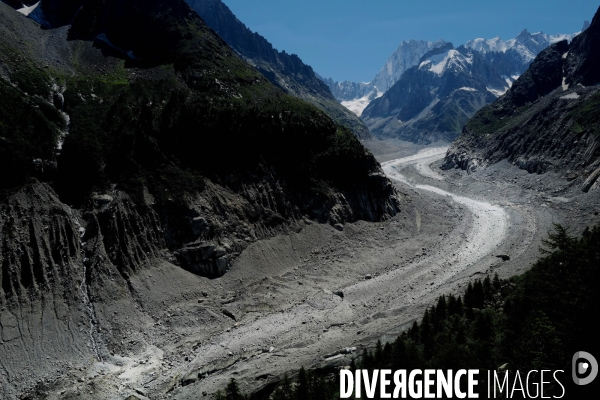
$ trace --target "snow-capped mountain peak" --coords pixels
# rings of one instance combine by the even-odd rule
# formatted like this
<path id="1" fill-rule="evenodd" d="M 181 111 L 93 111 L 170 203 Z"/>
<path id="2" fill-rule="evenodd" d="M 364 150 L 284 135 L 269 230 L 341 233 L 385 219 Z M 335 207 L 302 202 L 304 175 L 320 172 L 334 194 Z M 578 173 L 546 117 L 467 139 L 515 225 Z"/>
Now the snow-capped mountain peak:
<path id="1" fill-rule="evenodd" d="M 514 50 L 522 59 L 522 61 L 528 64 L 534 59 L 536 55 L 551 44 L 564 40 L 571 41 L 579 32 L 572 34 L 562 34 L 550 35 L 542 32 L 530 33 L 527 29 L 523 29 L 515 38 L 504 41 L 499 36 L 491 39 L 477 38 L 466 43 L 465 47 L 481 52 L 483 54 L 493 52 L 498 52 L 505 53 L 510 50 Z"/>
<path id="2" fill-rule="evenodd" d="M 452 67 L 459 70 L 468 70 L 468 65 L 472 65 L 473 60 L 473 56 L 465 56 L 455 49 L 450 49 L 442 53 L 433 55 L 428 57 L 419 64 L 419 69 L 426 69 L 438 75 L 442 75 L 446 70 Z"/>
<path id="3" fill-rule="evenodd" d="M 427 53 L 433 50 L 444 46 L 448 43 L 441 39 L 435 42 L 419 40 L 402 41 L 398 47 L 391 56 L 387 59 L 385 64 L 371 82 L 373 86 L 380 92 L 386 92 L 394 83 L 398 81 L 404 72 L 411 67 L 418 64 L 421 58 Z"/>

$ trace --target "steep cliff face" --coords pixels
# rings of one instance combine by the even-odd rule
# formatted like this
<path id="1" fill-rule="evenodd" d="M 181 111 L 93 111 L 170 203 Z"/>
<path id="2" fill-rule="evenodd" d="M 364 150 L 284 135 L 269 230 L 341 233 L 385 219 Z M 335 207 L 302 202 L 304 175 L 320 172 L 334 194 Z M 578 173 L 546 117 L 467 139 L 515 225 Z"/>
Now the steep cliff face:
<path id="1" fill-rule="evenodd" d="M 77 213 L 62 204 L 56 195 L 47 184 L 33 183 L 22 188 L 0 204 L 0 263 L 2 270 L 0 278 L 0 363 L 3 372 L 0 376 L 0 397 L 9 399 L 16 398 L 20 389 L 30 385 L 46 373 L 54 373 L 72 358 L 93 356 L 93 350 L 85 345 L 89 342 L 87 330 L 78 330 L 88 319 L 81 291 L 84 274 L 83 258 L 79 227 L 76 222 Z M 36 378 L 25 372 L 34 365 L 39 374 Z"/>
<path id="2" fill-rule="evenodd" d="M 189 5 L 202 17 L 207 24 L 219 34 L 231 47 L 270 81 L 287 93 L 302 99 L 314 105 L 326 113 L 337 122 L 353 131 L 358 138 L 365 139 L 370 137 L 370 133 L 363 123 L 351 112 L 338 103 L 332 95 L 326 84 L 319 79 L 310 66 L 304 64 L 297 55 L 278 51 L 263 37 L 258 33 L 250 31 L 230 10 L 221 0 L 186 0 Z"/>
<path id="3" fill-rule="evenodd" d="M 492 65 L 477 52 L 463 47 L 455 49 L 450 42 L 425 54 L 418 65 L 407 70 L 398 81 L 382 96 L 372 101 L 363 112 L 362 118 L 375 136 L 382 137 L 395 137 L 415 142 L 428 143 L 438 140 L 452 141 L 459 133 L 462 127 L 477 110 L 497 97 L 491 91 L 500 90 L 507 84 L 499 76 Z"/>
<path id="4" fill-rule="evenodd" d="M 0 205 L 1 225 L 2 268 L 0 304 L 5 305 L 10 301 L 27 302 L 32 298 L 38 297 L 42 292 L 50 291 L 60 296 L 65 294 L 73 296 L 77 286 L 76 283 L 81 274 L 81 269 L 76 267 L 76 261 L 81 261 L 80 231 L 75 222 L 76 214 L 60 202 L 57 195 L 46 185 L 34 182 L 20 190 Z"/>
<path id="5" fill-rule="evenodd" d="M 54 379 L 91 360 L 110 360 L 132 349 L 134 330 L 156 328 L 146 309 L 157 297 L 146 295 L 139 277 L 151 269 L 172 277 L 174 289 L 163 295 L 202 297 L 188 271 L 211 279 L 225 274 L 242 251 L 256 241 L 289 230 L 299 231 L 307 219 L 332 224 L 363 219 L 378 222 L 400 211 L 399 197 L 375 160 L 354 135 L 318 109 L 281 91 L 234 53 L 183 1 L 90 0 L 81 2 L 78 13 L 69 13 L 70 7 L 60 8 L 61 1 L 47 0 L 42 11 L 53 5 L 70 25 L 48 24 L 46 29 L 0 2 L 0 165 L 5 172 L 0 178 L 0 398 L 43 396 L 37 388 L 51 386 Z"/>
<path id="6" fill-rule="evenodd" d="M 446 42 L 442 40 L 431 42 L 419 40 L 411 40 L 409 41 L 402 41 L 398 47 L 386 61 L 384 65 L 375 77 L 369 82 L 356 82 L 346 81 L 336 82 L 330 78 L 322 80 L 329 86 L 332 93 L 340 102 L 356 100 L 366 96 L 371 97 L 371 100 L 384 93 L 394 85 L 408 69 L 418 64 L 421 58 L 428 52 L 436 48 L 444 46 Z"/>
<path id="7" fill-rule="evenodd" d="M 466 125 L 462 134 L 453 144 L 446 157 L 443 168 L 460 168 L 470 170 L 481 168 L 504 159 L 530 172 L 544 173 L 549 170 L 565 173 L 566 178 L 580 183 L 583 190 L 588 191 L 596 182 L 600 165 L 600 88 L 599 63 L 600 43 L 599 39 L 600 21 L 597 13 L 589 28 L 573 39 L 571 45 L 565 41 L 556 43 L 539 54 L 526 72 L 516 81 L 508 92 L 495 102 L 481 109 Z"/>
<path id="8" fill-rule="evenodd" d="M 289 223 L 306 217 L 334 224 L 358 219 L 379 220 L 396 213 L 400 207 L 393 188 L 383 175 L 377 163 L 350 132 L 313 107 L 282 93 L 235 55 L 184 2 L 86 1 L 75 16 L 66 41 L 66 28 L 43 30 L 3 5 L 2 76 L 0 86 L 6 106 L 2 108 L 3 166 L 14 172 L 1 180 L 3 197 L 31 177 L 50 182 L 62 200 L 84 210 L 93 206 L 89 196 L 128 192 L 130 200 L 117 202 L 130 210 L 114 209 L 111 218 L 99 214 L 95 227 L 117 247 L 130 235 L 140 238 L 140 232 L 153 232 L 150 238 L 123 259 L 110 259 L 116 265 L 134 267 L 141 255 L 166 246 L 184 267 L 213 277 L 224 273 L 233 258 L 247 243 L 266 237 Z M 204 245 L 222 247 L 218 240 L 235 233 L 247 240 L 200 257 L 190 255 L 189 248 Z M 19 47 L 20 33 L 36 44 L 31 47 Z M 118 213 L 125 215 L 119 225 L 109 225 Z M 133 213 L 134 204 L 143 204 L 147 211 Z"/>

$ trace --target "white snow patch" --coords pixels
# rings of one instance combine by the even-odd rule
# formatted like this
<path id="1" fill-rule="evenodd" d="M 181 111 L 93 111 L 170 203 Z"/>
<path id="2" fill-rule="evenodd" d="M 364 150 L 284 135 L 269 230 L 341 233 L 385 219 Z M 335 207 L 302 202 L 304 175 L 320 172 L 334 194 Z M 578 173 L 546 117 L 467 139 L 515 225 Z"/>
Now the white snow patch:
<path id="1" fill-rule="evenodd" d="M 537 32 L 527 35 L 523 38 L 520 34 L 517 38 L 510 39 L 505 41 L 498 37 L 487 40 L 480 38 L 468 41 L 465 45 L 465 47 L 474 49 L 482 53 L 496 52 L 500 52 L 504 53 L 511 49 L 515 50 L 525 62 L 531 62 L 537 54 L 535 52 L 557 42 L 564 40 L 570 41 L 581 32 L 570 34 L 563 34 L 549 35 L 542 32 Z"/>
<path id="2" fill-rule="evenodd" d="M 565 34 L 547 35 L 548 41 L 549 39 L 550 44 L 553 44 L 563 40 L 566 40 L 570 42 L 573 38 L 579 34 L 581 32 L 578 32 L 574 34 Z"/>
<path id="3" fill-rule="evenodd" d="M 563 60 L 567 58 L 569 53 L 568 51 L 562 55 L 562 58 Z"/>
<path id="4" fill-rule="evenodd" d="M 477 89 L 470 87 L 462 87 L 456 90 L 472 91 L 475 92 L 477 91 Z"/>
<path id="5" fill-rule="evenodd" d="M 486 89 L 497 97 L 499 97 L 506 93 L 506 92 L 508 89 L 508 87 L 503 90 L 494 89 L 492 88 L 486 87 Z"/>
<path id="6" fill-rule="evenodd" d="M 573 92 L 564 96 L 561 96 L 560 99 L 570 100 L 573 99 L 577 99 L 581 96 L 576 93 L 577 92 Z"/>
<path id="7" fill-rule="evenodd" d="M 512 85 L 515 79 L 511 76 L 512 77 L 508 77 L 504 75 L 501 75 L 502 79 L 504 79 L 507 84 L 509 88 L 513 86 Z"/>
<path id="8" fill-rule="evenodd" d="M 561 86 L 562 84 L 563 91 L 565 91 L 569 89 L 569 84 L 566 84 L 566 77 L 563 77 Z"/>
<path id="9" fill-rule="evenodd" d="M 419 65 L 419 68 L 423 68 L 429 66 L 429 70 L 435 74 L 440 75 L 446 70 L 449 65 L 454 65 L 461 69 L 465 70 L 468 64 L 472 64 L 473 60 L 472 56 L 466 57 L 456 50 L 452 49 L 440 54 L 434 55 L 430 57 Z"/>
<path id="10" fill-rule="evenodd" d="M 372 96 L 372 92 L 358 99 L 350 100 L 341 102 L 342 105 L 355 114 L 360 117 L 365 108 L 368 106 L 373 99 Z M 380 98 L 383 94 L 383 92 L 377 91 L 377 94 L 375 98 Z"/>
<path id="11" fill-rule="evenodd" d="M 18 12 L 26 16 L 28 16 L 38 7 L 41 2 L 42 1 L 40 1 L 35 4 L 28 7 L 24 7 L 16 10 Z"/>

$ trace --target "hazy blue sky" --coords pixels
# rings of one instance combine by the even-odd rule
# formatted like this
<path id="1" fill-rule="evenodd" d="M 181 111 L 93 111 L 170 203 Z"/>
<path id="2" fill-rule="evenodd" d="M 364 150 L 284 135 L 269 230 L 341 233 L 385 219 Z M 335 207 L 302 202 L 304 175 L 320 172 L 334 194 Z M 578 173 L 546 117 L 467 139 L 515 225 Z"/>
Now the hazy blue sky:
<path id="1" fill-rule="evenodd" d="M 238 18 L 252 30 L 261 34 L 279 50 L 297 54 L 319 74 L 339 80 L 370 81 L 402 40 L 419 39 L 434 41 L 441 38 L 451 42 L 456 46 L 476 37 L 491 38 L 497 36 L 507 39 L 514 37 L 525 27 L 531 32 L 560 33 L 572 33 L 580 30 L 584 20 L 591 20 L 600 3 L 594 0 L 382 0 L 223 0 Z"/>

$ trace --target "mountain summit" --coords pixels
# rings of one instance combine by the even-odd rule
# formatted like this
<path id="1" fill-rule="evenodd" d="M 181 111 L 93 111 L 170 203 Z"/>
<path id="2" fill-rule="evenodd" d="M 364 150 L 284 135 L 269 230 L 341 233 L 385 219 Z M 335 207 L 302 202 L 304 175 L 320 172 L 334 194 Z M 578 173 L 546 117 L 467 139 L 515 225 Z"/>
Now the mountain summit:
<path id="1" fill-rule="evenodd" d="M 446 42 L 440 39 L 439 41 L 433 42 L 418 40 L 402 41 L 398 47 L 386 62 L 374 79 L 367 83 L 358 83 L 347 81 L 336 82 L 331 79 L 324 79 L 334 96 L 346 107 L 355 113 L 360 116 L 368 104 L 376 98 L 381 96 L 399 80 L 406 70 L 417 64 L 423 55 L 435 48 L 444 46 Z"/>
<path id="2" fill-rule="evenodd" d="M 457 135 L 468 120 L 479 108 L 495 99 L 495 93 L 506 91 L 507 85 L 490 63 L 476 51 L 462 47 L 455 49 L 451 43 L 447 43 L 443 46 L 432 50 L 419 59 L 419 64 L 407 70 L 398 81 L 382 96 L 372 101 L 363 112 L 362 117 L 376 137 L 396 137 L 406 140 L 428 143 L 438 140 L 451 140 Z"/>
<path id="3" fill-rule="evenodd" d="M 363 119 L 374 135 L 382 137 L 395 137 L 427 143 L 438 139 L 453 140 L 461 131 L 465 123 L 479 109 L 507 91 L 516 79 L 525 71 L 536 55 L 551 44 L 564 40 L 571 40 L 579 33 L 550 35 L 541 32 L 531 33 L 525 28 L 515 38 L 505 41 L 498 37 L 491 39 L 480 38 L 469 41 L 454 52 L 445 54 L 441 59 L 424 60 L 439 50 L 447 52 L 449 44 L 441 39 L 436 42 L 415 41 L 403 41 L 373 80 L 365 83 L 335 82 L 331 79 L 325 79 L 332 92 L 341 103 Z M 398 82 L 417 79 L 412 67 L 437 73 L 421 76 L 419 96 L 411 92 L 416 88 L 405 82 L 399 84 L 406 89 L 394 88 Z M 458 89 L 462 87 L 452 84 L 465 79 L 471 83 L 466 90 L 456 92 L 450 97 L 438 97 L 441 92 L 449 94 L 449 88 Z M 470 64 L 471 56 L 460 57 L 468 53 L 474 55 L 475 64 Z M 461 65 L 469 68 L 457 69 L 447 68 L 447 62 L 449 67 Z M 394 116 L 400 109 L 404 110 L 401 117 Z M 470 79 L 460 78 L 461 74 L 471 75 Z M 426 85 L 430 87 L 429 93 L 424 89 Z M 431 63 L 429 68 L 422 62 Z M 472 78 L 480 81 L 474 84 Z"/>

